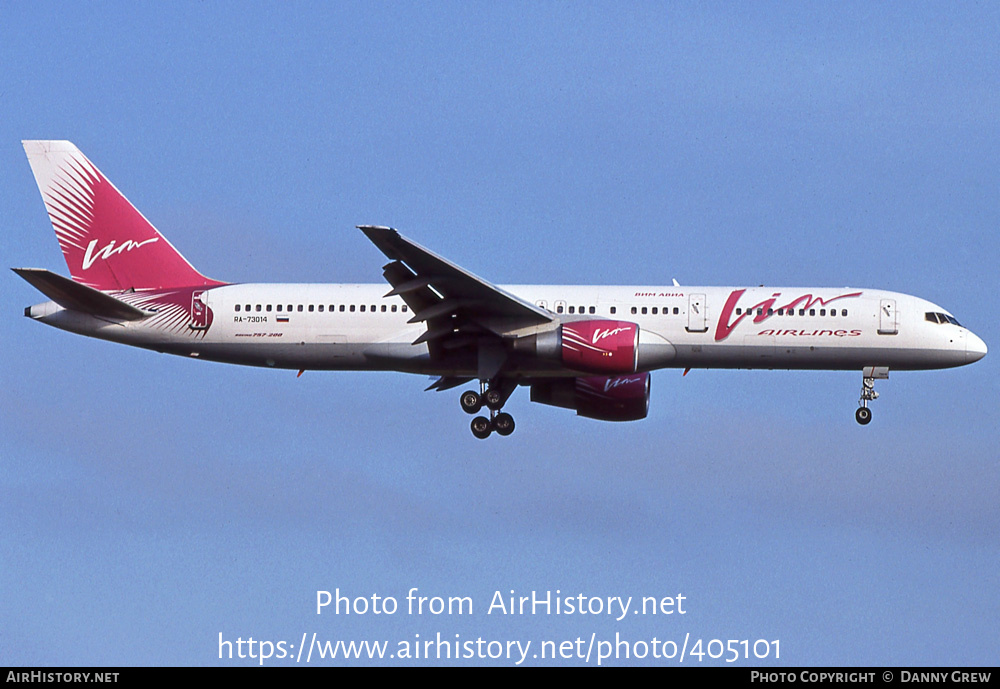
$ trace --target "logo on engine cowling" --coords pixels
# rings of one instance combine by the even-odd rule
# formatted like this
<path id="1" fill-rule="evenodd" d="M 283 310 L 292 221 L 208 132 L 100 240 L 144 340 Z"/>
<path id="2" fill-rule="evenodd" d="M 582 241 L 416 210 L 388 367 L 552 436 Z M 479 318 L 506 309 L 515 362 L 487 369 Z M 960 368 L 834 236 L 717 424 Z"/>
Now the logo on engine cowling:
<path id="1" fill-rule="evenodd" d="M 620 327 L 611 329 L 598 330 L 593 333 L 592 344 L 596 344 L 600 340 L 616 335 L 623 332 L 629 332 L 632 327 Z"/>
<path id="2" fill-rule="evenodd" d="M 584 371 L 618 374 L 631 374 L 635 372 L 638 349 L 637 345 L 638 325 L 625 321 L 594 320 L 576 321 L 561 326 L 562 344 L 561 349 L 563 362 L 573 368 Z"/>
<path id="3" fill-rule="evenodd" d="M 628 377 L 606 378 L 604 385 L 604 392 L 607 392 L 612 389 L 637 383 L 641 383 L 643 380 L 643 376 L 638 376 L 633 378 Z"/>

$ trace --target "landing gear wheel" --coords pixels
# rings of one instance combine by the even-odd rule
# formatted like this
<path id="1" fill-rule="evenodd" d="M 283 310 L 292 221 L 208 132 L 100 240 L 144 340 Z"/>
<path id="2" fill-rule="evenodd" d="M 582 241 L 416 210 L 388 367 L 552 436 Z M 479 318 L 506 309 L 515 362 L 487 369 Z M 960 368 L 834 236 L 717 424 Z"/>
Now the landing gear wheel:
<path id="1" fill-rule="evenodd" d="M 460 398 L 460 402 L 463 410 L 469 414 L 475 414 L 479 412 L 483 405 L 483 401 L 480 395 L 474 391 L 469 390 L 463 393 Z"/>
<path id="2" fill-rule="evenodd" d="M 870 409 L 866 407 L 860 407 L 856 410 L 856 414 L 855 414 L 857 422 L 862 425 L 867 425 L 871 421 L 872 417 L 872 413 Z"/>
<path id="3" fill-rule="evenodd" d="M 502 436 L 508 436 L 514 431 L 515 425 L 514 420 L 510 414 L 506 413 L 500 413 L 493 419 L 493 426 L 497 433 Z"/>
<path id="4" fill-rule="evenodd" d="M 483 400 L 488 408 L 497 412 L 502 407 L 504 402 L 506 401 L 500 391 L 494 388 L 489 388 L 483 396 Z"/>
<path id="5" fill-rule="evenodd" d="M 471 421 L 471 429 L 474 436 L 479 439 L 487 439 L 493 430 L 493 426 L 490 420 L 482 416 L 478 416 Z"/>

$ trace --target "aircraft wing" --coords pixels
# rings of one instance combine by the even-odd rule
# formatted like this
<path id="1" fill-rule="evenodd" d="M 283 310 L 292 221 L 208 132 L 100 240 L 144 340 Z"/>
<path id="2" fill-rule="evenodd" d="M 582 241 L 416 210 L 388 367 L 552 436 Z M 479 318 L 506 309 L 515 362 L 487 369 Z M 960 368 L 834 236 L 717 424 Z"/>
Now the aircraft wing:
<path id="1" fill-rule="evenodd" d="M 552 314 L 497 287 L 404 237 L 393 228 L 374 226 L 358 226 L 392 262 L 383 267 L 383 275 L 393 288 L 385 296 L 399 295 L 415 313 L 409 322 L 426 322 L 428 328 L 413 344 L 425 342 L 449 349 L 472 344 L 484 337 L 503 337 L 522 329 L 548 325 L 556 320 Z"/>

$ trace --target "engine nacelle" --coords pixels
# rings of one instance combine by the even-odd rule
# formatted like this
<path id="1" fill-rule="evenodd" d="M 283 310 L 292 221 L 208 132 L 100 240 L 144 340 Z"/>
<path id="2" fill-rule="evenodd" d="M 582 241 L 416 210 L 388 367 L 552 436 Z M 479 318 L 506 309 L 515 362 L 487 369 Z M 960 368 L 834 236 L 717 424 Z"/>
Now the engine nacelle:
<path id="1" fill-rule="evenodd" d="M 607 377 L 599 376 L 552 380 L 532 384 L 530 396 L 531 401 L 575 410 L 579 416 L 608 421 L 632 421 L 647 417 L 650 392 L 650 373 L 637 373 L 636 374 Z"/>
<path id="2" fill-rule="evenodd" d="M 606 373 L 634 373 L 637 369 L 639 346 L 639 325 L 623 321 L 589 320 L 572 322 L 562 325 L 562 342 L 561 355 L 563 363 L 578 370 Z"/>
<path id="3" fill-rule="evenodd" d="M 513 343 L 514 350 L 544 359 L 560 361 L 569 368 L 582 371 L 611 374 L 632 373 L 636 371 L 638 363 L 640 330 L 638 325 L 631 322 L 612 320 L 584 320 L 566 323 L 554 329 L 519 339 Z"/>

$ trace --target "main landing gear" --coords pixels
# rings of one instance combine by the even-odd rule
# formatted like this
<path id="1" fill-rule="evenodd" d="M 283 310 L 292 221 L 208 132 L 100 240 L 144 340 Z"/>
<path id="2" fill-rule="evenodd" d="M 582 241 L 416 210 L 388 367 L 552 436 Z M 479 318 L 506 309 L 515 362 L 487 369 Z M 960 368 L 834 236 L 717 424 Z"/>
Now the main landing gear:
<path id="1" fill-rule="evenodd" d="M 879 397 L 878 393 L 874 389 L 874 381 L 877 379 L 888 379 L 888 367 L 880 367 L 871 366 L 863 368 L 863 383 L 859 403 L 859 407 L 856 411 L 855 417 L 857 422 L 862 425 L 867 425 L 872 420 L 872 413 L 868 406 L 868 402 L 873 401 Z"/>
<path id="2" fill-rule="evenodd" d="M 500 411 L 513 391 L 515 386 L 491 384 L 487 387 L 487 381 L 480 381 L 481 391 L 478 393 L 472 390 L 461 393 L 460 402 L 463 410 L 470 414 L 476 414 L 485 406 L 489 409 L 490 417 L 480 416 L 475 417 L 471 423 L 471 429 L 474 436 L 480 439 L 485 439 L 494 431 L 503 436 L 509 435 L 514 431 L 515 425 L 513 417 L 509 414 Z"/>

